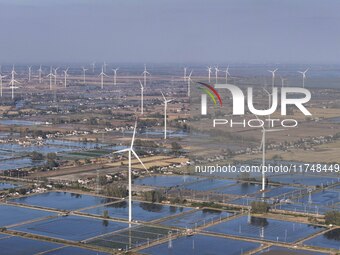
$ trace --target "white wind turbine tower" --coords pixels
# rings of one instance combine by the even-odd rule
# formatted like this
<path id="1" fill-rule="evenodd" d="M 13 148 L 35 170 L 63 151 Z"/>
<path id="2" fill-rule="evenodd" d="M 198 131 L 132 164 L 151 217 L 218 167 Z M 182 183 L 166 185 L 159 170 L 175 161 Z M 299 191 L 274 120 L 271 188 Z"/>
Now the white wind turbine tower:
<path id="1" fill-rule="evenodd" d="M 69 76 L 68 73 L 69 67 L 65 70 L 63 70 L 64 74 L 64 86 L 66 89 L 67 85 L 67 77 Z"/>
<path id="2" fill-rule="evenodd" d="M 0 95 L 2 98 L 3 94 L 3 78 L 7 77 L 7 75 L 2 76 L 0 73 Z"/>
<path id="3" fill-rule="evenodd" d="M 299 71 L 297 72 L 302 74 L 302 83 L 304 89 L 305 86 L 306 73 L 307 73 L 309 69 L 308 67 L 305 71 Z"/>
<path id="4" fill-rule="evenodd" d="M 31 79 L 31 70 L 32 66 L 28 66 L 28 80 L 30 83 Z"/>
<path id="5" fill-rule="evenodd" d="M 144 87 L 141 81 L 139 79 L 139 81 L 141 88 L 141 115 L 143 115 L 144 111 Z"/>
<path id="6" fill-rule="evenodd" d="M 213 68 L 215 69 L 215 75 L 216 85 L 218 82 L 218 73 L 220 70 L 219 71 L 218 67 Z"/>
<path id="7" fill-rule="evenodd" d="M 86 71 L 89 70 L 84 68 L 84 67 L 82 67 L 83 73 L 83 82 L 85 85 L 86 81 Z"/>
<path id="8" fill-rule="evenodd" d="M 229 64 L 224 72 L 226 73 L 225 79 L 226 77 L 226 84 L 228 84 L 228 76 L 230 76 L 229 69 Z"/>
<path id="9" fill-rule="evenodd" d="M 162 91 L 161 93 L 164 101 L 164 139 L 167 139 L 167 104 L 172 101 L 172 99 L 168 100 L 165 97 Z"/>
<path id="10" fill-rule="evenodd" d="M 60 68 L 58 67 L 54 69 L 54 85 L 56 86 L 57 72 L 57 70 Z"/>
<path id="11" fill-rule="evenodd" d="M 183 76 L 184 80 L 185 81 L 187 77 L 187 67 L 184 67 L 184 78 Z"/>
<path id="12" fill-rule="evenodd" d="M 262 188 L 261 190 L 262 192 L 265 191 L 266 187 L 266 182 L 265 171 L 265 162 L 266 144 L 266 133 L 269 132 L 276 132 L 285 130 L 283 129 L 265 129 L 264 126 L 260 126 L 262 127 L 262 138 L 260 148 L 262 148 L 262 184 Z M 255 115 L 258 120 L 260 121 L 260 119 Z"/>
<path id="13" fill-rule="evenodd" d="M 208 80 L 210 84 L 211 78 L 212 67 L 210 66 L 207 67 L 208 75 Z"/>
<path id="14" fill-rule="evenodd" d="M 275 74 L 278 69 L 277 67 L 276 69 L 272 70 L 268 70 L 268 72 L 272 73 L 272 87 L 274 87 L 275 78 Z"/>
<path id="15" fill-rule="evenodd" d="M 54 77 L 57 75 L 53 74 L 52 70 L 52 66 L 50 69 L 50 73 L 46 76 L 49 77 L 50 90 L 52 90 L 52 77 L 56 78 Z"/>
<path id="16" fill-rule="evenodd" d="M 116 85 L 117 73 L 117 72 L 119 69 L 119 67 L 115 69 L 112 69 L 114 73 L 114 85 Z"/>
<path id="17" fill-rule="evenodd" d="M 97 63 L 93 62 L 92 61 L 91 67 L 92 65 L 92 72 L 94 73 L 95 68 L 95 64 Z"/>
<path id="18" fill-rule="evenodd" d="M 144 88 L 146 85 L 146 76 L 151 74 L 146 70 L 146 65 L 144 65 L 144 71 L 142 73 L 144 81 Z"/>
<path id="19" fill-rule="evenodd" d="M 41 84 L 42 80 L 42 71 L 41 64 L 38 70 L 39 83 Z"/>
<path id="20" fill-rule="evenodd" d="M 188 81 L 187 88 L 187 95 L 190 99 L 190 94 L 191 90 L 190 92 L 190 87 L 192 72 L 193 72 L 192 70 L 187 78 L 187 83 Z"/>
<path id="21" fill-rule="evenodd" d="M 21 82 L 16 81 L 14 77 L 15 74 L 17 74 L 14 69 L 14 65 L 11 73 L 11 80 L 9 84 L 12 91 L 11 96 L 12 99 L 14 99 L 14 89 L 18 88 L 19 87 L 15 87 L 15 83 L 21 84 L 19 83 Z"/>
<path id="22" fill-rule="evenodd" d="M 114 152 L 114 154 L 128 152 L 128 197 L 128 206 L 129 210 L 128 215 L 128 220 L 130 224 L 132 221 L 132 175 L 131 162 L 132 154 L 136 157 L 146 171 L 147 171 L 147 169 L 139 157 L 136 153 L 133 148 L 135 137 L 137 125 L 137 120 L 135 123 L 131 145 L 129 148 L 124 149 Z M 131 223 L 129 226 L 131 227 Z"/>
<path id="23" fill-rule="evenodd" d="M 105 76 L 109 77 L 104 73 L 104 66 L 102 66 L 102 70 L 100 74 L 98 76 L 102 77 L 101 78 L 101 89 L 103 89 L 104 80 L 104 76 Z"/>

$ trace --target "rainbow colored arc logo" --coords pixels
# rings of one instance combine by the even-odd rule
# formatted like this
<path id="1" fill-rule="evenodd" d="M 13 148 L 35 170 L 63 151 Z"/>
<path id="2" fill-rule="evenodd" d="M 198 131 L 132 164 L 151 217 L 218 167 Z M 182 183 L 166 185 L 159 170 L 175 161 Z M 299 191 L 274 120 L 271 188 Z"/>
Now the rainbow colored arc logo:
<path id="1" fill-rule="evenodd" d="M 204 86 L 202 87 L 198 87 L 198 89 L 199 89 L 207 94 L 211 98 L 214 103 L 215 106 L 217 103 L 215 96 L 216 96 L 219 102 L 221 107 L 222 107 L 222 102 L 221 98 L 219 94 L 211 85 L 201 82 L 197 82 L 198 84 Z"/>

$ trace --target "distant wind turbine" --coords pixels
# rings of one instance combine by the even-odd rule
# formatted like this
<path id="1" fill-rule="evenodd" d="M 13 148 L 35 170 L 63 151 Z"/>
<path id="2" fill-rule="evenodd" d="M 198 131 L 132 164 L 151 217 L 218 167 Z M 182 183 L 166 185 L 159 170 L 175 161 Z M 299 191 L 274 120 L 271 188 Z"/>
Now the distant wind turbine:
<path id="1" fill-rule="evenodd" d="M 104 60 L 103 67 L 104 72 L 106 72 L 106 69 L 107 65 L 105 61 Z"/>
<path id="2" fill-rule="evenodd" d="M 208 80 L 210 84 L 211 78 L 212 67 L 210 66 L 207 67 L 208 75 Z"/>
<path id="3" fill-rule="evenodd" d="M 190 87 L 192 72 L 193 72 L 192 70 L 187 78 L 187 83 L 188 81 L 187 86 L 187 95 L 190 99 Z"/>
<path id="4" fill-rule="evenodd" d="M 100 74 L 98 76 L 102 77 L 101 78 L 101 89 L 103 89 L 104 83 L 104 76 L 108 77 L 104 72 L 104 66 L 102 66 L 102 70 Z"/>
<path id="5" fill-rule="evenodd" d="M 92 72 L 94 73 L 95 68 L 95 64 L 97 63 L 93 62 L 92 61 L 91 67 L 92 65 Z"/>
<path id="6" fill-rule="evenodd" d="M 114 154 L 123 153 L 128 152 L 128 211 L 128 219 L 129 223 L 133 223 L 132 222 L 132 171 L 131 164 L 132 154 L 134 155 L 141 164 L 146 171 L 147 171 L 147 169 L 144 164 L 136 153 L 133 148 L 135 137 L 137 125 L 137 120 L 135 123 L 132 140 L 131 139 L 131 144 L 129 148 L 124 149 L 114 152 Z M 131 228 L 131 224 L 129 225 Z"/>
<path id="7" fill-rule="evenodd" d="M 69 76 L 68 73 L 69 67 L 65 70 L 63 70 L 64 74 L 64 86 L 66 89 L 67 85 L 67 77 Z"/>
<path id="8" fill-rule="evenodd" d="M 4 76 L 0 74 L 0 95 L 2 98 L 3 94 L 3 78 L 7 77 L 7 75 L 4 75 Z"/>
<path id="9" fill-rule="evenodd" d="M 84 67 L 82 67 L 83 73 L 83 84 L 87 83 L 86 82 L 86 71 L 89 70 L 84 68 Z"/>
<path id="10" fill-rule="evenodd" d="M 272 75 L 272 87 L 274 87 L 275 79 L 275 74 L 278 69 L 277 67 L 276 69 L 272 70 L 268 70 L 268 73 L 269 71 Z"/>
<path id="11" fill-rule="evenodd" d="M 183 76 L 184 80 L 185 81 L 187 77 L 187 67 L 184 67 L 184 78 Z"/>
<path id="12" fill-rule="evenodd" d="M 58 67 L 56 68 L 54 68 L 54 85 L 56 86 L 57 72 L 57 70 L 60 68 Z"/>
<path id="13" fill-rule="evenodd" d="M 52 70 L 52 66 L 50 69 L 50 73 L 46 76 L 49 77 L 50 90 L 52 90 L 52 77 L 56 78 L 54 77 L 57 75 L 53 74 Z"/>
<path id="14" fill-rule="evenodd" d="M 280 77 L 281 81 L 282 88 L 283 86 L 284 88 L 285 82 L 286 80 L 287 82 L 287 78 Z"/>
<path id="15" fill-rule="evenodd" d="M 226 79 L 226 84 L 228 84 L 228 76 L 230 76 L 229 69 L 229 65 L 228 65 L 225 71 L 224 71 L 226 75 L 225 77 Z"/>
<path id="16" fill-rule="evenodd" d="M 173 100 L 171 99 L 172 100 L 167 100 L 164 95 L 162 91 L 161 93 L 163 98 L 164 106 L 164 139 L 167 139 L 167 104 Z"/>
<path id="17" fill-rule="evenodd" d="M 144 111 L 144 87 L 141 81 L 139 79 L 139 81 L 141 88 L 141 115 L 143 115 Z"/>
<path id="18" fill-rule="evenodd" d="M 11 73 L 11 80 L 9 84 L 12 91 L 11 95 L 12 101 L 14 98 L 14 89 L 19 88 L 15 86 L 15 83 L 20 84 L 20 82 L 16 81 L 14 77 L 15 75 L 16 74 L 17 74 L 14 69 L 14 65 Z"/>
<path id="19" fill-rule="evenodd" d="M 305 85 L 306 73 L 308 72 L 309 68 L 308 68 L 304 71 L 298 71 L 298 73 L 302 74 L 302 83 L 304 89 Z"/>
<path id="20" fill-rule="evenodd" d="M 144 66 L 144 71 L 142 73 L 144 81 L 144 88 L 146 85 L 146 76 L 151 74 L 147 71 L 146 66 L 145 64 Z"/>
<path id="21" fill-rule="evenodd" d="M 218 82 L 218 72 L 220 71 L 218 67 L 218 66 L 214 68 L 215 70 L 215 75 L 216 85 Z"/>
<path id="22" fill-rule="evenodd" d="M 31 79 L 31 70 L 32 66 L 28 66 L 28 80 L 30 83 Z"/>
<path id="23" fill-rule="evenodd" d="M 117 76 L 117 72 L 119 69 L 119 67 L 115 69 L 112 69 L 114 73 L 114 85 L 116 85 Z"/>
<path id="24" fill-rule="evenodd" d="M 41 64 L 38 70 L 39 83 L 41 84 L 42 80 L 42 71 Z"/>

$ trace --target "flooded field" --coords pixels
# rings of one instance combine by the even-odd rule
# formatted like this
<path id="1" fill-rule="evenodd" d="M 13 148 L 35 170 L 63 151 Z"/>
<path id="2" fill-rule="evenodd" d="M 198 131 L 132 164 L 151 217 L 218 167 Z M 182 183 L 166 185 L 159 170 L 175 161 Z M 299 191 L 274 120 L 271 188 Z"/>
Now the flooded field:
<path id="1" fill-rule="evenodd" d="M 103 204 L 116 201 L 117 200 L 109 198 L 87 195 L 74 193 L 64 192 L 49 192 L 15 199 L 10 200 L 13 202 L 35 206 L 63 210 L 74 210 L 88 207 L 96 205 Z"/>
<path id="2" fill-rule="evenodd" d="M 219 233 L 224 234 L 249 237 L 256 239 L 259 239 L 290 243 L 294 242 L 311 234 L 316 233 L 323 230 L 323 228 L 306 224 L 295 222 L 290 222 L 286 221 L 263 218 L 248 216 L 242 216 L 242 217 L 234 219 L 209 227 L 205 229 L 206 231 Z"/>
<path id="3" fill-rule="evenodd" d="M 225 255 L 227 250 L 227 255 L 238 255 L 243 254 L 247 252 L 260 246 L 260 244 L 243 241 L 229 239 L 225 238 L 208 236 L 202 235 L 194 235 L 196 236 L 185 237 L 181 237 L 172 241 L 171 238 L 168 242 L 145 249 L 141 251 L 142 254 L 155 255 L 163 254 L 166 255 L 186 255 L 190 254 L 195 255 L 203 254 L 220 255 Z"/>
<path id="4" fill-rule="evenodd" d="M 133 220 L 144 221 L 151 221 L 153 220 L 176 215 L 193 209 L 190 208 L 181 207 L 175 206 L 171 206 L 159 204 L 155 204 L 144 202 L 133 201 L 133 208 L 132 206 L 133 214 Z M 107 211 L 110 217 L 115 218 L 119 218 L 128 219 L 128 205 L 126 201 L 121 201 L 123 202 L 118 202 L 107 205 L 94 208 L 87 210 L 81 212 L 102 216 L 105 210 Z"/>

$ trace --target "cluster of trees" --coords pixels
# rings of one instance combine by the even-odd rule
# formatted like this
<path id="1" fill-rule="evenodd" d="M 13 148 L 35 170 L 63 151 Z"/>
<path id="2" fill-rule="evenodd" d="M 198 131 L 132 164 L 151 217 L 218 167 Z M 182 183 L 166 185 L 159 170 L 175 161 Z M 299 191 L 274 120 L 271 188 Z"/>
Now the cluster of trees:
<path id="1" fill-rule="evenodd" d="M 165 197 L 162 192 L 155 190 L 151 191 L 149 191 L 143 192 L 143 196 L 145 201 L 149 201 L 155 203 L 155 202 L 159 203 L 163 201 L 165 198 Z"/>
<path id="2" fill-rule="evenodd" d="M 251 211 L 254 213 L 259 213 L 259 214 L 263 213 L 267 213 L 269 211 L 270 207 L 268 203 L 260 201 L 253 201 L 251 204 Z"/>
<path id="3" fill-rule="evenodd" d="M 103 193 L 108 196 L 117 197 L 126 197 L 128 195 L 128 191 L 126 187 L 123 185 L 116 185 L 111 184 L 113 185 L 107 185 L 104 190 Z"/>
<path id="4" fill-rule="evenodd" d="M 325 222 L 326 224 L 330 224 L 340 226 L 340 212 L 338 211 L 330 211 L 325 213 Z"/>

